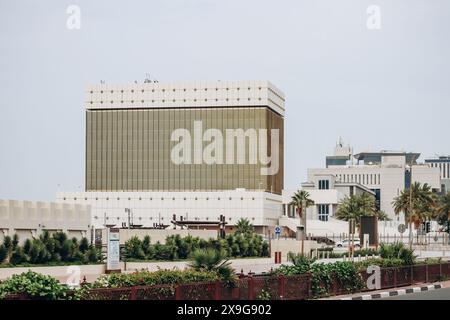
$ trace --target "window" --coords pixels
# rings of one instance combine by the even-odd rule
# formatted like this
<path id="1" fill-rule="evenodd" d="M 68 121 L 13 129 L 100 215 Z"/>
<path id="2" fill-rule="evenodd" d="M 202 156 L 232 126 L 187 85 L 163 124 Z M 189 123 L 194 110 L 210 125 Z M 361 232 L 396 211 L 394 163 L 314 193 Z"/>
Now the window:
<path id="1" fill-rule="evenodd" d="M 328 190 L 329 188 L 329 180 L 319 180 L 319 190 Z"/>
<path id="2" fill-rule="evenodd" d="M 329 205 L 327 204 L 321 204 L 317 206 L 318 208 L 318 219 L 321 221 L 328 221 L 329 213 Z"/>

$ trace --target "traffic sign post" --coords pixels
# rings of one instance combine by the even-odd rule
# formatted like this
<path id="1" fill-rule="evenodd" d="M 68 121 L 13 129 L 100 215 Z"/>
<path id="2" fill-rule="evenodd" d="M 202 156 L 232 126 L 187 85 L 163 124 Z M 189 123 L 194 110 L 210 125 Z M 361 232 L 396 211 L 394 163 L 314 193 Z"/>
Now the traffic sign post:
<path id="1" fill-rule="evenodd" d="M 280 226 L 276 226 L 274 229 L 275 234 L 277 237 L 278 239 L 281 233 L 281 228 Z"/>

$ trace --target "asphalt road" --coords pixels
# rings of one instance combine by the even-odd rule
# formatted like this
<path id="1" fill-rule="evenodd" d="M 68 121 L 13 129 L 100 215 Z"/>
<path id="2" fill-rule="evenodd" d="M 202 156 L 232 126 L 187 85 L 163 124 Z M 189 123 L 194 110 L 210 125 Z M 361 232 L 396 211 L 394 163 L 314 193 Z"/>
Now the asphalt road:
<path id="1" fill-rule="evenodd" d="M 430 291 L 426 291 L 418 293 L 413 293 L 399 296 L 395 296 L 387 298 L 382 299 L 385 300 L 450 300 L 450 288 L 442 288 L 444 289 L 439 289 Z"/>

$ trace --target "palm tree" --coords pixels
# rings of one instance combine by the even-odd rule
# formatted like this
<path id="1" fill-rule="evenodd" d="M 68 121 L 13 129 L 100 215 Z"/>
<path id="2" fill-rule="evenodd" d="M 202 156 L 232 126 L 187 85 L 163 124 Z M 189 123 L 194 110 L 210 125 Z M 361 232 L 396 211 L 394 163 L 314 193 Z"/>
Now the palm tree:
<path id="1" fill-rule="evenodd" d="M 244 218 L 240 218 L 237 222 L 235 228 L 236 226 L 236 230 L 235 233 L 238 234 L 249 235 L 253 233 L 253 226 L 248 219 Z"/>
<path id="2" fill-rule="evenodd" d="M 439 215 L 440 216 L 444 216 L 448 219 L 446 220 L 450 220 L 450 192 L 447 193 L 447 194 L 440 196 L 437 202 L 437 212 Z"/>
<path id="3" fill-rule="evenodd" d="M 446 223 L 446 229 L 448 230 L 446 231 L 450 233 L 449 227 L 450 215 L 450 192 L 448 192 L 448 193 L 439 197 L 437 203 L 436 210 L 437 216 L 438 214 L 439 223 L 442 224 Z M 450 243 L 450 239 L 449 237 L 449 241 Z"/>
<path id="4" fill-rule="evenodd" d="M 392 203 L 393 205 L 395 214 L 399 214 L 403 211 L 405 218 L 405 223 L 407 223 L 410 229 L 410 235 L 409 239 L 410 243 L 410 249 L 412 246 L 412 226 L 413 222 L 416 227 L 421 223 L 425 221 L 434 215 L 435 198 L 431 190 L 431 187 L 426 183 L 422 185 L 418 182 L 414 182 L 409 188 L 401 192 L 399 196 L 395 197 Z"/>
<path id="5" fill-rule="evenodd" d="M 192 256 L 193 260 L 189 266 L 194 269 L 200 271 L 204 270 L 209 271 L 215 272 L 221 279 L 231 285 L 236 280 L 236 276 L 234 270 L 231 266 L 231 262 L 229 262 L 226 258 L 225 252 L 220 250 L 209 249 L 198 249 L 194 251 Z"/>
<path id="6" fill-rule="evenodd" d="M 336 218 L 344 221 L 355 220 L 356 225 L 359 229 L 360 222 L 360 218 L 366 216 L 371 216 L 380 214 L 376 209 L 376 205 L 374 197 L 366 193 L 359 195 L 355 195 L 347 196 L 339 202 L 338 207 L 336 214 Z"/>
<path id="7" fill-rule="evenodd" d="M 301 224 L 302 224 L 304 229 L 302 235 L 302 245 L 301 250 L 302 256 L 304 253 L 304 244 L 306 237 L 306 231 L 307 233 L 306 225 L 307 221 L 306 212 L 307 208 L 313 205 L 314 205 L 314 200 L 310 199 L 310 195 L 307 191 L 303 190 L 299 190 L 293 195 L 290 203 L 289 204 L 296 208 L 299 215 Z"/>
<path id="8" fill-rule="evenodd" d="M 314 205 L 314 200 L 310 199 L 310 195 L 307 191 L 303 190 L 299 190 L 293 195 L 291 200 L 290 205 L 294 206 L 299 214 L 300 218 L 303 218 L 303 210 L 305 210 L 309 207 L 313 205 Z"/>
<path id="9" fill-rule="evenodd" d="M 390 221 L 393 219 L 389 218 L 389 216 L 383 211 L 381 210 L 377 212 L 376 215 L 379 221 Z"/>

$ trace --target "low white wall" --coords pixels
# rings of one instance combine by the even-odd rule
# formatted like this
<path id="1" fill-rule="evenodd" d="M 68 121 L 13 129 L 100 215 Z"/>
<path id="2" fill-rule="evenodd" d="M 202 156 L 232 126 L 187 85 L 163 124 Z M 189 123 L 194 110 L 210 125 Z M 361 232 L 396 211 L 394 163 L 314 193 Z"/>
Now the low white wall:
<path id="1" fill-rule="evenodd" d="M 282 258 L 282 262 L 288 262 L 287 256 L 289 252 L 296 254 L 300 254 L 301 252 L 302 241 L 290 238 L 282 238 L 278 239 L 271 239 L 271 255 L 274 259 L 275 253 L 281 251 Z M 304 244 L 304 253 L 309 255 L 310 250 L 322 247 L 322 245 L 317 243 L 316 241 L 306 240 Z"/>
<path id="2" fill-rule="evenodd" d="M 105 273 L 106 266 L 103 264 L 98 265 L 82 265 L 60 266 L 38 267 L 22 267 L 4 268 L 0 268 L 0 281 L 10 277 L 15 274 L 20 274 L 29 270 L 42 274 L 49 275 L 56 278 L 60 281 L 65 283 L 69 278 L 74 279 L 79 278 L 79 281 L 82 281 L 85 276 L 87 281 L 95 280 L 98 276 Z"/>

